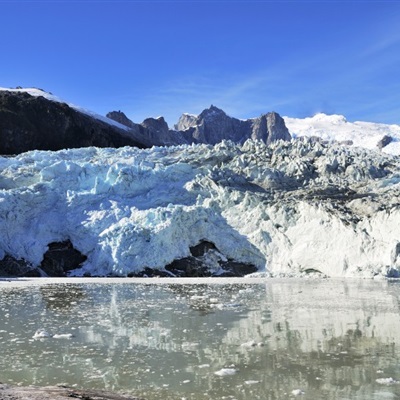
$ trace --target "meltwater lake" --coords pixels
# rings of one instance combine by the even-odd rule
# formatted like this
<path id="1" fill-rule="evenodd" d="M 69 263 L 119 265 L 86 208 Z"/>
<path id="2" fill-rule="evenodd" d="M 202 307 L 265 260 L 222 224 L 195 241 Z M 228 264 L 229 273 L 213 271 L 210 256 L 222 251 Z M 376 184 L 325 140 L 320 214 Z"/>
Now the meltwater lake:
<path id="1" fill-rule="evenodd" d="M 400 399 L 400 282 L 392 280 L 280 279 L 78 279 L 39 279 L 16 281 L 0 281 L 0 382 L 18 385 L 54 385 L 61 384 L 83 388 L 98 388 L 139 396 L 149 400 L 270 399 Z M 37 329 L 43 329 L 55 337 L 33 339 Z"/>

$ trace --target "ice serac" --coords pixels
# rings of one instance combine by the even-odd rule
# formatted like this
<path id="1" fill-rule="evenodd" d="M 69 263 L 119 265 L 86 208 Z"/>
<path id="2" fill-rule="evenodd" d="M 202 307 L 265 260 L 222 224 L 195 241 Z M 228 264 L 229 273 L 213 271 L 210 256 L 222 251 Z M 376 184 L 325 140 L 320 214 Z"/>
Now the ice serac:
<path id="1" fill-rule="evenodd" d="M 192 266 L 203 274 L 225 274 L 224 269 L 230 263 L 231 267 L 250 266 L 273 276 L 295 276 L 316 275 L 342 277 L 400 276 L 400 163 L 399 158 L 374 151 L 337 145 L 327 146 L 317 141 L 298 139 L 290 142 L 278 141 L 268 145 L 264 142 L 248 140 L 243 144 L 224 141 L 216 145 L 197 144 L 145 149 L 129 148 L 111 149 L 91 148 L 66 150 L 55 152 L 33 151 L 13 157 L 0 157 L 0 260 L 6 260 L 8 270 L 13 264 L 10 260 L 23 260 L 23 264 L 39 268 L 55 244 L 65 243 L 81 257 L 77 262 L 79 268 L 69 271 L 70 275 L 104 275 L 133 276 L 145 271 L 157 271 L 166 275 L 182 274 L 182 260 L 190 260 Z M 205 251 L 199 254 L 198 245 Z"/>

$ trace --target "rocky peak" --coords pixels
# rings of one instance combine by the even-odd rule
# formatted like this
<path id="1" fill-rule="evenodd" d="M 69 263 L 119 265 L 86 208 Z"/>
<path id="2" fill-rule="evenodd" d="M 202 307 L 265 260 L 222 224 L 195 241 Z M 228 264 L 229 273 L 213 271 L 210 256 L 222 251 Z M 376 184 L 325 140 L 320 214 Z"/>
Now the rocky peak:
<path id="1" fill-rule="evenodd" d="M 186 113 L 182 114 L 178 121 L 174 126 L 175 130 L 179 131 L 183 131 L 188 129 L 191 127 L 195 126 L 197 123 L 197 115 L 190 114 Z"/>
<path id="2" fill-rule="evenodd" d="M 130 128 L 133 128 L 135 125 L 123 112 L 119 110 L 120 111 L 112 111 L 108 113 L 107 113 L 106 117 L 115 121 Z"/>
<path id="3" fill-rule="evenodd" d="M 198 116 L 187 114 L 183 114 L 175 126 L 176 129 L 184 131 L 189 142 L 215 144 L 223 140 L 230 140 L 241 143 L 250 138 L 254 140 L 261 140 L 268 144 L 277 140 L 291 140 L 291 135 L 286 127 L 283 119 L 276 112 L 271 112 L 263 115 L 258 118 L 246 120 L 241 120 L 228 116 L 224 111 L 211 104 L 210 108 L 203 110 Z"/>
<path id="4" fill-rule="evenodd" d="M 217 107 L 213 105 L 212 105 L 207 109 L 203 110 L 201 114 L 198 117 L 199 120 L 204 120 L 208 121 L 212 120 L 216 118 L 224 118 L 228 117 L 229 118 L 225 112 Z"/>
<path id="5" fill-rule="evenodd" d="M 165 133 L 167 134 L 169 130 L 168 124 L 167 123 L 163 117 L 159 117 L 157 118 L 148 118 L 143 121 L 141 125 L 155 133 Z"/>
<path id="6" fill-rule="evenodd" d="M 278 113 L 274 112 L 270 112 L 262 115 L 258 118 L 252 119 L 252 131 L 250 137 L 254 140 L 261 140 L 268 144 L 278 140 L 291 141 L 291 136 L 288 130 L 282 117 Z"/>

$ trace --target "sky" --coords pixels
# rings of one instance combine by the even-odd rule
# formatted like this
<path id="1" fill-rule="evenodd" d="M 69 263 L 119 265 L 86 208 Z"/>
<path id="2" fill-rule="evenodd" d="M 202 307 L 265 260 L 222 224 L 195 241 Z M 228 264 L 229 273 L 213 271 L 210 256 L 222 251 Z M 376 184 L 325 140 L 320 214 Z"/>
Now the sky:
<path id="1" fill-rule="evenodd" d="M 293 0 L 270 1 L 164 0 L 153 1 L 49 0 L 0 0 L 0 87 L 39 87 L 67 101 L 103 115 L 110 111 L 121 110 L 136 123 L 148 117 L 164 116 L 171 127 L 183 112 L 198 114 L 213 104 L 236 118 L 252 118 L 273 110 L 284 116 L 303 118 L 320 112 L 345 115 L 349 121 L 365 121 L 400 124 L 400 0 L 384 1 L 321 0 L 317 1 Z"/>

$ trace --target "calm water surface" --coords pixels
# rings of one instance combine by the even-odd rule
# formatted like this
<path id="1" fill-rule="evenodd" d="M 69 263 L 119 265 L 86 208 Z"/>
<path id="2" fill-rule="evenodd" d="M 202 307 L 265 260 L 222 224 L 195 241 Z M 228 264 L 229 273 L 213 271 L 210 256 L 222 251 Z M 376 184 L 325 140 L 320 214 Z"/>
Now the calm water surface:
<path id="1" fill-rule="evenodd" d="M 400 283 L 395 281 L 335 280 L 245 280 L 241 283 L 230 283 L 226 280 L 192 284 L 188 280 L 158 282 L 122 280 L 111 282 L 33 284 L 29 285 L 0 281 L 0 382 L 27 385 L 47 385 L 64 384 L 87 388 L 98 388 L 139 395 L 149 400 L 258 399 L 400 399 L 400 317 Z M 53 334 L 74 333 L 71 339 L 33 339 L 34 332 L 41 327 Z"/>

